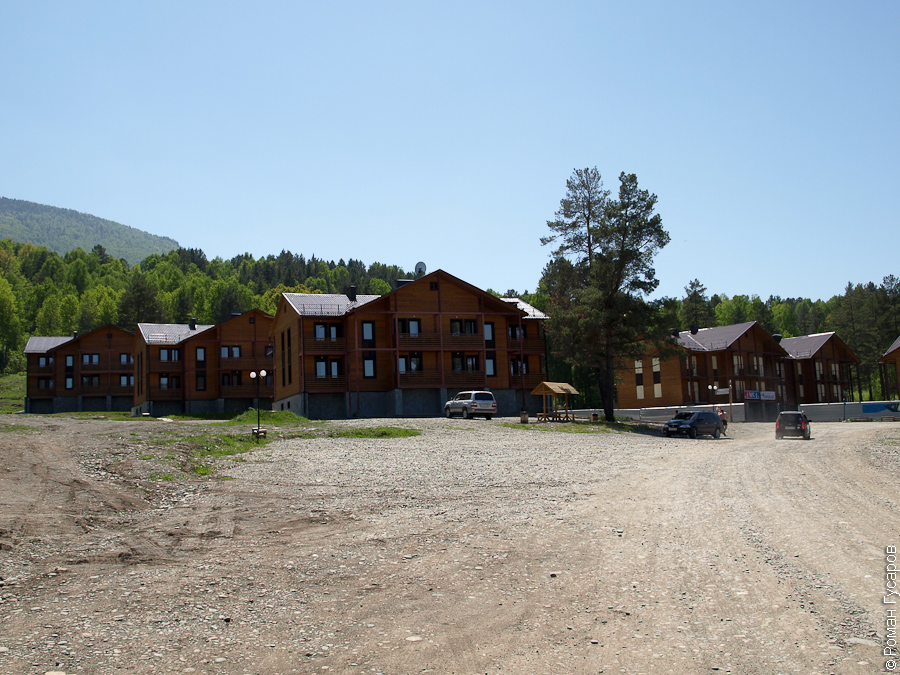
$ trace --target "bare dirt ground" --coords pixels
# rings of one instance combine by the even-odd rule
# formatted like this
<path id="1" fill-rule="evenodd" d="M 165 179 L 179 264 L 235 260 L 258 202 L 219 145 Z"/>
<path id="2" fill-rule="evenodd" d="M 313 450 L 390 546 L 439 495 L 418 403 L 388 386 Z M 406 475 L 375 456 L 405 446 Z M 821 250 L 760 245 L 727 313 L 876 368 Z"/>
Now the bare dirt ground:
<path id="1" fill-rule="evenodd" d="M 515 425 L 513 420 L 367 420 L 343 425 L 401 424 L 422 430 L 422 436 L 392 440 L 317 438 L 274 439 L 254 453 L 218 460 L 212 477 L 191 477 L 178 471 L 179 446 L 161 444 L 160 431 L 186 433 L 204 424 L 155 421 L 116 422 L 16 415 L 2 425 L 0 444 L 0 673 L 206 673 L 210 674 L 405 673 L 691 673 L 884 673 L 886 547 L 900 545 L 900 423 L 814 424 L 812 441 L 774 439 L 774 424 L 738 424 L 722 439 L 668 439 L 654 434 L 565 434 L 560 426 Z"/>

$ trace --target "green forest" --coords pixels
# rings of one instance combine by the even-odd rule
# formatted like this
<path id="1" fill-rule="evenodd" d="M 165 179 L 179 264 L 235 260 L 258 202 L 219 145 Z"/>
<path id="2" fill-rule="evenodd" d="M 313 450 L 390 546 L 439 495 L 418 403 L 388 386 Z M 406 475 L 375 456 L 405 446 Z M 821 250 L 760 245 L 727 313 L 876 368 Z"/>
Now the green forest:
<path id="1" fill-rule="evenodd" d="M 257 308 L 274 315 L 281 292 L 344 293 L 353 284 L 361 294 L 384 294 L 391 291 L 393 282 L 409 275 L 400 267 L 378 263 L 366 264 L 357 260 L 327 261 L 286 251 L 257 259 L 248 253 L 229 259 L 208 259 L 202 250 L 180 248 L 147 256 L 136 266 L 109 254 L 103 245 L 95 245 L 87 252 L 78 247 L 62 255 L 45 247 L 6 239 L 0 242 L 0 370 L 19 373 L 25 369 L 23 349 L 29 335 L 52 336 L 86 332 L 110 323 L 133 331 L 139 322 L 182 323 L 193 317 L 208 325 L 226 321 L 233 312 Z M 825 300 L 712 294 L 696 279 L 689 281 L 682 298 L 666 298 L 652 302 L 652 321 L 670 331 L 751 321 L 758 321 L 768 332 L 790 337 L 834 330 L 861 359 L 862 398 L 875 399 L 883 396 L 877 360 L 900 334 L 900 279 L 890 275 L 878 283 L 848 283 L 843 294 Z M 540 309 L 548 309 L 547 270 L 535 294 L 507 290 L 504 295 L 521 297 Z M 550 376 L 578 384 L 575 376 L 562 361 L 552 358 L 563 346 L 557 344 L 551 355 Z"/>

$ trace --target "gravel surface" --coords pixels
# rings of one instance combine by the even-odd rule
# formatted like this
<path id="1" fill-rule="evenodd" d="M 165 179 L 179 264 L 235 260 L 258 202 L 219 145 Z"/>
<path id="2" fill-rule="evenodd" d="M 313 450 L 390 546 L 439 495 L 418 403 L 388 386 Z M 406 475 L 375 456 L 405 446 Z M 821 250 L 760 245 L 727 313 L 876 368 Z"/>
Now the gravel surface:
<path id="1" fill-rule="evenodd" d="M 190 447 L 177 439 L 218 428 L 210 423 L 147 421 L 122 422 L 18 415 L 0 429 L 0 673 L 382 673 L 386 675 L 413 673 L 884 673 L 886 547 L 900 545 L 897 478 L 900 473 L 900 423 L 814 424 L 812 440 L 774 440 L 774 424 L 734 424 L 725 439 L 667 439 L 655 432 L 583 433 L 590 425 L 522 425 L 516 420 L 359 420 L 269 431 L 269 442 L 252 453 L 216 459 L 207 478 L 190 473 Z M 329 438 L 327 428 L 409 426 L 422 435 L 396 439 Z"/>

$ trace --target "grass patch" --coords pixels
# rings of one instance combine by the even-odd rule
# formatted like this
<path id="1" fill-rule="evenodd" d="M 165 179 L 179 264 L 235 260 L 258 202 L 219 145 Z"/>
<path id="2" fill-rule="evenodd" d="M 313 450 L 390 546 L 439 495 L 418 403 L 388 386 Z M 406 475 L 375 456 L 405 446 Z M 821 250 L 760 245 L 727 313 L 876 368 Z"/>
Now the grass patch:
<path id="1" fill-rule="evenodd" d="M 260 427 L 277 426 L 292 426 L 300 424 L 308 424 L 309 420 L 290 411 L 283 410 L 279 411 L 265 410 L 261 409 L 259 412 Z M 235 417 L 229 419 L 228 425 L 249 425 L 255 427 L 257 423 L 257 411 L 254 407 L 249 409 Z"/>
<path id="2" fill-rule="evenodd" d="M 419 436 L 421 432 L 417 430 L 399 427 L 383 426 L 378 427 L 337 430 L 330 432 L 329 436 L 335 438 L 395 438 Z"/>
<path id="3" fill-rule="evenodd" d="M 169 473 L 165 474 L 151 473 L 149 477 L 150 481 L 174 481 L 175 479 L 174 475 Z"/>
<path id="4" fill-rule="evenodd" d="M 20 433 L 22 434 L 33 433 L 35 430 L 29 427 L 16 425 L 12 424 L 0 424 L 0 433 Z"/>
<path id="5" fill-rule="evenodd" d="M 17 373 L 0 377 L 0 414 L 10 414 L 24 411 L 24 402 L 26 394 L 26 385 L 27 379 L 25 373 Z"/>

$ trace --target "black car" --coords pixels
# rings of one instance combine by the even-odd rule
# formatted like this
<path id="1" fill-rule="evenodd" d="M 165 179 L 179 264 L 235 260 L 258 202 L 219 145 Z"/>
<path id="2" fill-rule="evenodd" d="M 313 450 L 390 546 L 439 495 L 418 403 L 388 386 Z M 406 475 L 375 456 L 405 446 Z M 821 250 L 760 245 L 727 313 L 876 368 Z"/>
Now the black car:
<path id="1" fill-rule="evenodd" d="M 809 440 L 811 436 L 811 432 L 809 420 L 803 412 L 799 411 L 781 411 L 776 420 L 775 435 L 776 439 L 781 439 L 785 436 L 794 436 Z"/>
<path id="2" fill-rule="evenodd" d="M 721 420 L 717 414 L 707 411 L 685 411 L 679 413 L 664 425 L 663 430 L 666 436 L 670 437 L 677 434 L 683 434 L 695 439 L 699 435 L 710 435 L 717 440 L 723 432 Z"/>

